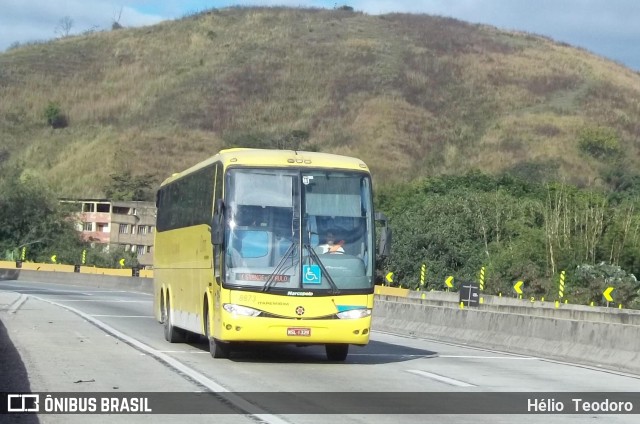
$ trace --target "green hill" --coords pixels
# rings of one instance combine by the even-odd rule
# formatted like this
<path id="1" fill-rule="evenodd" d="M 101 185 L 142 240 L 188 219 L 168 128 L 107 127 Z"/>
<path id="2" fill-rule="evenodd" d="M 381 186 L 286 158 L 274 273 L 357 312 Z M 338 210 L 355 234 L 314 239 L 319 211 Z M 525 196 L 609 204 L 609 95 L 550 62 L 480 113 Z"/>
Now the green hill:
<path id="1" fill-rule="evenodd" d="M 149 27 L 101 32 L 19 47 L 0 55 L 0 162 L 6 165 L 21 164 L 52 182 L 61 197 L 104 195 L 104 185 L 111 173 L 153 174 L 157 182 L 229 145 L 291 147 L 358 156 L 371 166 L 378 184 L 413 180 L 420 176 L 463 173 L 473 168 L 493 175 L 507 171 L 535 177 L 557 179 L 581 186 L 608 183 L 611 172 L 633 173 L 640 168 L 640 75 L 620 65 L 547 38 L 432 16 L 399 14 L 373 16 L 342 10 L 312 10 L 277 8 L 236 8 L 210 11 Z M 45 108 L 56 103 L 69 124 L 55 130 L 46 122 Z"/>

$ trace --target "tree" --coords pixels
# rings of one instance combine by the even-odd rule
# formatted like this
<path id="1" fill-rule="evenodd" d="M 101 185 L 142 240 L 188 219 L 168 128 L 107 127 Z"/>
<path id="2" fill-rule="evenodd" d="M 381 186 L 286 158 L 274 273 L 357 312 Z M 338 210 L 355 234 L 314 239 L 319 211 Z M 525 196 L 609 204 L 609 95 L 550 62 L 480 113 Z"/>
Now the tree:
<path id="1" fill-rule="evenodd" d="M 81 251 L 83 244 L 73 222 L 60 206 L 52 191 L 45 182 L 37 176 L 18 168 L 7 171 L 0 183 L 0 251 L 14 251 L 27 245 L 28 257 L 32 260 L 40 260 L 50 257 L 54 250 L 64 249 L 77 252 Z"/>
<path id="2" fill-rule="evenodd" d="M 54 33 L 62 38 L 69 36 L 74 24 L 73 19 L 69 16 L 64 16 L 60 20 L 55 28 Z"/>
<path id="3" fill-rule="evenodd" d="M 128 171 L 121 174 L 110 174 L 111 181 L 106 184 L 104 188 L 106 197 L 112 200 L 131 201 L 146 201 L 153 200 L 154 196 L 152 188 L 154 185 L 154 177 L 150 174 L 146 174 L 139 176 L 134 176 Z"/>
<path id="4" fill-rule="evenodd" d="M 118 30 L 123 28 L 123 27 L 120 23 L 121 16 L 122 14 L 123 8 L 121 7 L 116 17 L 115 12 L 112 21 L 112 30 Z"/>

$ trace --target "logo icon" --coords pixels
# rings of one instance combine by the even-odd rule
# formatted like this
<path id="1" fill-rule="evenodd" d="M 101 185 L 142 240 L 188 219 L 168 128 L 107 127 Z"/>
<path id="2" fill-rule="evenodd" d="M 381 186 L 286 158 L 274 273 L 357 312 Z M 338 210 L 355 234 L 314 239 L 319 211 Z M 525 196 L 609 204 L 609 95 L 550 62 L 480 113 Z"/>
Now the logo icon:
<path id="1" fill-rule="evenodd" d="M 300 316 L 304 314 L 305 312 L 305 311 L 304 307 L 300 306 L 299 305 L 296 309 L 296 314 Z"/>
<path id="2" fill-rule="evenodd" d="M 303 284 L 321 284 L 321 268 L 317 265 L 303 265 Z"/>
<path id="3" fill-rule="evenodd" d="M 39 412 L 39 394 L 9 394 L 7 397 L 8 401 L 7 412 Z"/>

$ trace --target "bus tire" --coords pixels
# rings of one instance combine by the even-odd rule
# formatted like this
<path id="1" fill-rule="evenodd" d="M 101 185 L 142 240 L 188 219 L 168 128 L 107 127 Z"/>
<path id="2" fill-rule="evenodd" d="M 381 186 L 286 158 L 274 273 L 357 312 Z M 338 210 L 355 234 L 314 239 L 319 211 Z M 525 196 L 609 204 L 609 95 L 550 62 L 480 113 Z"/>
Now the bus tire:
<path id="1" fill-rule="evenodd" d="M 172 321 L 170 303 L 168 295 L 164 304 L 164 335 L 166 340 L 171 343 L 179 343 L 184 341 L 185 337 L 184 330 L 178 328 L 172 325 Z"/>
<path id="2" fill-rule="evenodd" d="M 205 306 L 204 314 L 204 318 L 205 336 L 209 343 L 209 350 L 212 357 L 217 359 L 222 358 L 228 358 L 230 350 L 230 345 L 216 340 L 212 337 L 210 333 L 209 320 L 209 312 L 208 307 Z"/>
<path id="3" fill-rule="evenodd" d="M 344 361 L 348 354 L 349 348 L 349 344 L 326 344 L 325 346 L 327 358 L 330 361 Z"/>
<path id="4" fill-rule="evenodd" d="M 209 341 L 209 347 L 210 353 L 212 357 L 218 359 L 225 358 L 229 358 L 230 348 L 229 344 L 210 338 Z"/>

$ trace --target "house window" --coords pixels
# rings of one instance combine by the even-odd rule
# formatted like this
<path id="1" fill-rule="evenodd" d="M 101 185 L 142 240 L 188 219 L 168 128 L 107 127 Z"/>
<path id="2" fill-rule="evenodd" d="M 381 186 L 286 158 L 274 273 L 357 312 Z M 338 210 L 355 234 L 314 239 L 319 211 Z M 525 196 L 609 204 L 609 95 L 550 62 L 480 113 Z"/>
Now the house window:
<path id="1" fill-rule="evenodd" d="M 91 222 L 85 222 L 83 225 L 83 231 L 93 231 L 93 223 Z"/>
<path id="2" fill-rule="evenodd" d="M 137 248 L 137 255 L 141 255 L 145 253 L 145 246 L 141 245 L 138 245 Z"/>
<path id="3" fill-rule="evenodd" d="M 97 227 L 96 231 L 99 232 L 109 232 L 109 224 L 107 223 L 96 223 Z"/>
<path id="4" fill-rule="evenodd" d="M 151 253 L 151 246 L 146 246 L 146 253 Z"/>
<path id="5" fill-rule="evenodd" d="M 147 234 L 147 226 L 145 225 L 139 225 L 138 228 L 138 234 L 143 235 L 143 234 Z"/>
<path id="6" fill-rule="evenodd" d="M 129 225 L 127 224 L 119 224 L 119 233 L 122 234 L 128 234 L 129 232 Z"/>
<path id="7" fill-rule="evenodd" d="M 132 224 L 131 227 L 131 234 L 134 235 L 136 234 L 136 226 Z"/>
<path id="8" fill-rule="evenodd" d="M 130 214 L 130 208 L 127 207 L 115 206 L 112 208 L 112 212 L 113 214 L 128 215 Z"/>

